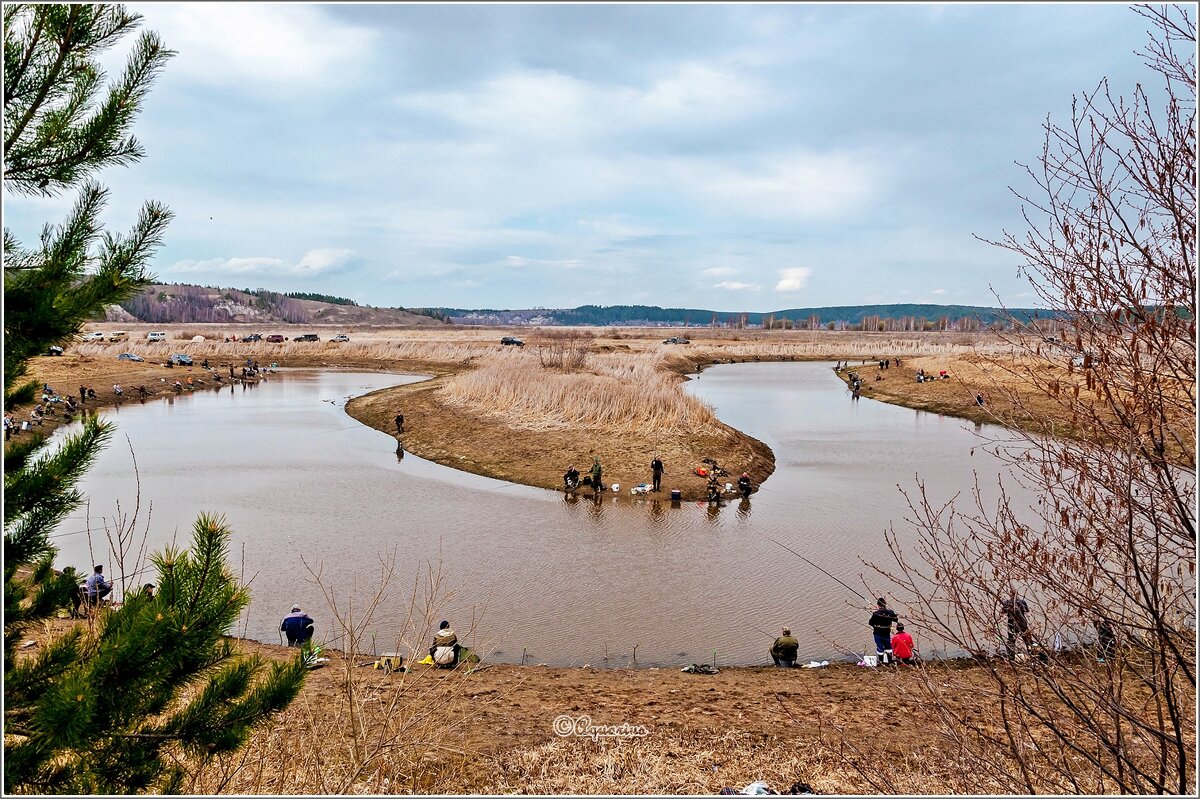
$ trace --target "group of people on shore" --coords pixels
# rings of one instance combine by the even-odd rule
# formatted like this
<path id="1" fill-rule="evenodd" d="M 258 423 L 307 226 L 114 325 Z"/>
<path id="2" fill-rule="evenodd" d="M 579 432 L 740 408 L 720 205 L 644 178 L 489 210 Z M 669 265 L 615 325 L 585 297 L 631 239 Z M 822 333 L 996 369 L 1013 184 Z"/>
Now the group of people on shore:
<path id="1" fill-rule="evenodd" d="M 603 478 L 603 467 L 598 456 L 594 456 L 589 473 L 584 477 L 572 463 L 563 475 L 564 491 L 573 492 L 582 486 L 591 487 L 598 497 L 605 489 Z M 649 467 L 651 478 L 650 484 L 642 489 L 654 493 L 661 493 L 662 476 L 665 472 L 665 466 L 660 455 L 655 453 Z M 708 481 L 706 489 L 708 502 L 720 502 L 724 490 L 718 479 L 718 469 L 714 461 L 710 461 L 713 467 L 708 471 Z M 739 494 L 747 500 L 754 489 L 748 472 L 743 472 L 737 482 Z"/>

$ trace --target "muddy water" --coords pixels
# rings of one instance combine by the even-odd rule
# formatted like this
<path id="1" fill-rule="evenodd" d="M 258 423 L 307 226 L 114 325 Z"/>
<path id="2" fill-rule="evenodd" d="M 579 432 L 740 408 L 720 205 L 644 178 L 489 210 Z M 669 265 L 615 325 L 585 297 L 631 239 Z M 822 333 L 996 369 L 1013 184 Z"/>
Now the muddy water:
<path id="1" fill-rule="evenodd" d="M 232 561 L 251 581 L 253 603 L 237 632 L 265 641 L 278 641 L 278 620 L 297 602 L 317 620 L 317 639 L 340 644 L 322 583 L 343 612 L 353 605 L 357 619 L 377 582 L 382 557 L 394 557 L 396 578 L 365 634 L 366 648 L 390 649 L 407 616 L 414 576 L 431 566 L 443 576 L 434 619 L 449 618 L 464 640 L 501 661 L 570 665 L 675 665 L 716 660 L 729 664 L 761 663 L 779 626 L 790 625 L 801 642 L 800 658 L 831 658 L 870 646 L 870 596 L 883 588 L 861 561 L 889 562 L 881 534 L 893 519 L 902 531 L 907 505 L 897 486 L 912 487 L 918 474 L 939 498 L 970 489 L 976 470 L 983 483 L 993 482 L 1000 464 L 979 449 L 978 431 L 971 423 L 862 399 L 853 402 L 827 363 L 735 364 L 709 369 L 687 389 L 714 405 L 721 419 L 765 441 L 776 453 L 778 469 L 751 500 L 721 507 L 609 497 L 601 503 L 466 474 L 408 455 L 398 457 L 394 437 L 362 426 L 343 412 L 347 398 L 419 378 L 375 373 L 295 372 L 274 377 L 263 384 L 125 406 L 105 414 L 118 423 L 118 434 L 82 483 L 92 503 L 59 527 L 60 565 L 115 564 L 101 529 L 135 505 L 134 454 L 140 479 L 142 524 L 151 550 L 175 540 L 183 545 L 198 512 L 222 512 L 233 529 Z M 690 464 L 668 464 L 663 489 L 692 480 Z"/>

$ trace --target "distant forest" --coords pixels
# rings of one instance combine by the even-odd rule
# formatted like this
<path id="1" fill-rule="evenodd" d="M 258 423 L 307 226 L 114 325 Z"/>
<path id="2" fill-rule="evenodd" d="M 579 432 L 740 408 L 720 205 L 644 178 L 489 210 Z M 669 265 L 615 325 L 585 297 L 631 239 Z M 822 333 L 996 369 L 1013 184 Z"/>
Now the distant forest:
<path id="1" fill-rule="evenodd" d="M 545 324 L 598 326 L 628 325 L 762 327 L 773 329 L 852 329 L 888 331 L 955 330 L 975 330 L 997 326 L 1008 326 L 1013 319 L 1024 325 L 1034 319 L 1061 319 L 1061 313 L 1036 309 L 1002 309 L 991 307 L 925 304 L 887 304 L 783 309 L 769 313 L 749 312 L 725 312 L 709 310 L 635 305 L 598 306 L 586 305 L 571 309 L 538 309 L 516 310 L 439 308 L 430 310 L 439 311 L 454 322 L 462 324 Z"/>
<path id="2" fill-rule="evenodd" d="M 977 306 L 922 304 L 881 304 L 783 309 L 769 313 L 720 311 L 638 305 L 586 305 L 568 309 L 469 309 L 442 307 L 378 309 L 407 311 L 449 323 L 468 325 L 635 326 L 753 328 L 815 330 L 856 330 L 890 332 L 943 331 L 968 331 L 1009 326 L 1013 320 L 1022 325 L 1038 319 L 1051 323 L 1064 317 L 1059 312 L 1026 308 L 1008 309 Z M 154 285 L 120 305 L 139 320 L 158 323 L 221 322 L 260 316 L 291 323 L 308 323 L 319 320 L 318 311 L 301 301 L 360 307 L 353 299 L 311 292 L 280 293 L 261 289 L 237 289 L 185 284 Z"/>

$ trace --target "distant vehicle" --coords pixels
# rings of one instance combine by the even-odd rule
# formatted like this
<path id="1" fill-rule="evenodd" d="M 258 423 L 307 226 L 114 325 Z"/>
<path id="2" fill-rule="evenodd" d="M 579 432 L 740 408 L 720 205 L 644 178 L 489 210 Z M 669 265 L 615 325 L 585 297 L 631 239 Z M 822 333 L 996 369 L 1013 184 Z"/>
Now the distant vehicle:
<path id="1" fill-rule="evenodd" d="M 153 332 L 149 332 L 146 337 L 148 342 L 167 341 L 167 333 L 162 331 L 157 331 Z"/>
<path id="2" fill-rule="evenodd" d="M 1092 357 L 1090 353 L 1083 354 L 1074 356 L 1071 361 L 1072 366 L 1090 368 L 1091 366 Z"/>
<path id="3" fill-rule="evenodd" d="M 501 344 L 507 346 L 516 346 L 520 347 L 524 346 L 524 342 L 518 338 L 510 336 L 506 336 L 501 339 Z"/>
<path id="4" fill-rule="evenodd" d="M 193 365 L 193 361 L 190 355 L 179 353 L 175 353 L 168 358 L 169 362 L 176 365 L 189 366 Z"/>
<path id="5" fill-rule="evenodd" d="M 85 342 L 94 341 L 104 341 L 106 333 L 99 331 L 90 332 L 81 334 L 80 340 Z"/>
<path id="6" fill-rule="evenodd" d="M 63 356 L 63 348 L 58 346 L 50 346 L 48 349 L 47 355 L 52 356 Z"/>
<path id="7" fill-rule="evenodd" d="M 112 331 L 107 336 L 107 341 L 112 342 L 116 342 L 128 340 L 128 333 L 125 331 Z"/>
<path id="8" fill-rule="evenodd" d="M 263 337 L 259 334 L 251 334 L 242 338 L 240 342 L 257 342 L 262 341 Z"/>
<path id="9" fill-rule="evenodd" d="M 271 334 L 266 337 L 265 341 L 271 343 L 280 343 L 284 342 L 285 338 L 282 334 Z"/>
<path id="10" fill-rule="evenodd" d="M 293 338 L 293 342 L 318 342 L 320 340 L 317 334 L 310 333 L 300 335 Z"/>
<path id="11" fill-rule="evenodd" d="M 122 353 L 117 356 L 117 359 L 122 360 L 136 362 L 144 362 L 144 358 L 136 354 L 126 352 L 128 353 Z"/>
<path id="12" fill-rule="evenodd" d="M 349 336 L 345 334 L 338 334 L 330 340 L 336 342 L 349 342 L 350 340 Z"/>
<path id="13" fill-rule="evenodd" d="M 667 339 L 662 343 L 667 344 L 689 344 L 690 342 L 688 338 L 682 337 L 672 337 Z"/>

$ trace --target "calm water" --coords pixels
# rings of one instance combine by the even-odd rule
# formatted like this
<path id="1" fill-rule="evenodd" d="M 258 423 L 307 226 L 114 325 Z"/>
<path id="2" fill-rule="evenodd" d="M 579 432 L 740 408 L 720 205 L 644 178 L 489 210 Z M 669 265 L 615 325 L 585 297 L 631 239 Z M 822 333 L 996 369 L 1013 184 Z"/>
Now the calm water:
<path id="1" fill-rule="evenodd" d="M 781 625 L 790 625 L 801 642 L 800 658 L 829 658 L 871 646 L 866 620 L 873 604 L 779 545 L 783 543 L 868 598 L 883 589 L 861 561 L 891 563 L 881 535 L 893 519 L 902 531 L 907 505 L 897 486 L 912 488 L 919 474 L 937 499 L 970 489 L 977 471 L 983 483 L 994 482 L 999 463 L 982 451 L 975 427 L 967 422 L 862 399 L 854 403 L 827 363 L 770 363 L 711 367 L 687 389 L 713 404 L 722 420 L 765 441 L 776 453 L 778 469 L 751 501 L 721 507 L 610 497 L 600 504 L 455 471 L 408 455 L 398 459 L 394 437 L 362 426 L 343 412 L 347 398 L 420 378 L 375 373 L 291 372 L 261 384 L 125 406 L 109 413 L 119 431 L 81 485 L 92 504 L 60 525 L 60 565 L 87 569 L 92 562 L 115 563 L 106 549 L 102 523 L 134 505 L 133 450 L 140 476 L 143 523 L 150 503 L 149 548 L 186 542 L 196 515 L 203 511 L 223 513 L 233 529 L 232 562 L 251 581 L 253 603 L 238 632 L 263 641 L 278 641 L 278 620 L 297 602 L 317 620 L 317 640 L 334 638 L 331 611 L 311 572 L 319 573 L 343 611 L 354 603 L 356 619 L 375 584 L 382 557 L 394 554 L 397 576 L 365 640 L 386 651 L 408 614 L 408 598 L 419 570 L 439 564 L 446 592 L 433 619 L 449 618 L 462 637 L 499 661 L 627 666 L 635 649 L 638 665 L 669 665 L 712 660 L 728 664 L 770 663 L 765 651 Z M 667 464 L 669 486 L 690 464 Z"/>

